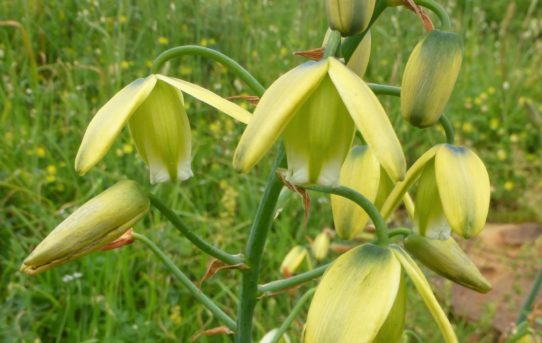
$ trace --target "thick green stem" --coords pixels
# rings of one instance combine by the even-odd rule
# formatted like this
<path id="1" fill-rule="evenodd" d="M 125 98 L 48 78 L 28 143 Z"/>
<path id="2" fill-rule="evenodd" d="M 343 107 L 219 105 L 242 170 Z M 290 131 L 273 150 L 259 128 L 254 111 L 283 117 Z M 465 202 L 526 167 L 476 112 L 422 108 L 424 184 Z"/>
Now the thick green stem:
<path id="1" fill-rule="evenodd" d="M 271 171 L 264 193 L 260 201 L 249 235 L 245 253 L 248 270 L 243 271 L 241 285 L 240 300 L 238 308 L 238 313 L 236 343 L 248 343 L 252 341 L 252 326 L 254 309 L 257 301 L 258 291 L 258 281 L 262 257 L 265 244 L 270 227 L 273 220 L 276 203 L 283 185 L 280 179 L 276 173 L 276 169 L 284 166 L 286 161 L 283 145 L 280 146 L 279 153 Z"/>
<path id="2" fill-rule="evenodd" d="M 443 114 L 439 117 L 439 122 L 443 129 L 444 129 L 446 137 L 446 142 L 449 144 L 453 145 L 455 140 L 454 137 L 454 129 L 449 119 Z"/>
<path id="3" fill-rule="evenodd" d="M 333 30 L 332 30 L 327 41 L 324 51 L 324 53 L 323 57 L 325 58 L 335 56 L 340 46 L 341 42 L 341 36 L 339 31 Z"/>
<path id="4" fill-rule="evenodd" d="M 396 228 L 389 231 L 389 237 L 393 237 L 398 235 L 407 236 L 413 233 L 412 230 L 411 230 L 407 228 Z"/>
<path id="5" fill-rule="evenodd" d="M 387 85 L 378 84 L 372 83 L 368 83 L 368 85 L 372 91 L 376 94 L 381 95 L 388 95 L 400 97 L 400 87 Z"/>
<path id="6" fill-rule="evenodd" d="M 387 245 L 389 243 L 388 230 L 385 220 L 373 203 L 360 193 L 350 188 L 343 186 L 333 186 L 311 185 L 304 185 L 300 187 L 315 191 L 338 195 L 350 199 L 363 209 L 368 215 L 375 226 L 377 238 L 377 244 Z"/>
<path id="7" fill-rule="evenodd" d="M 150 194 L 148 195 L 152 205 L 162 213 L 181 233 L 197 247 L 209 255 L 223 262 L 231 265 L 235 265 L 244 263 L 244 259 L 242 255 L 234 255 L 227 253 L 220 249 L 212 245 L 195 234 L 182 222 L 177 214 L 176 214 L 156 196 Z"/>
<path id="8" fill-rule="evenodd" d="M 395 86 L 378 84 L 372 83 L 368 83 L 369 87 L 375 94 L 380 95 L 387 95 L 399 97 L 401 93 L 400 87 Z M 445 132 L 447 144 L 454 144 L 454 130 L 452 125 L 448 118 L 443 114 L 439 117 L 439 122 Z"/>
<path id="9" fill-rule="evenodd" d="M 375 6 L 371 20 L 368 26 L 364 32 L 351 36 L 345 39 L 341 45 L 341 51 L 346 63 L 347 63 L 352 55 L 359 44 L 363 39 L 372 26 L 385 9 L 387 8 L 387 4 L 385 0 L 378 0 L 375 5 Z"/>
<path id="10" fill-rule="evenodd" d="M 259 96 L 260 96 L 264 93 L 265 89 L 249 72 L 233 59 L 222 53 L 213 49 L 194 45 L 186 45 L 172 48 L 163 52 L 154 60 L 150 71 L 155 74 L 158 73 L 165 62 L 173 58 L 181 57 L 185 55 L 196 55 L 211 59 L 225 66 L 229 70 L 235 73 L 240 78 Z"/>
<path id="11" fill-rule="evenodd" d="M 137 233 L 133 233 L 133 237 L 144 244 L 154 252 L 154 253 L 164 264 L 171 272 L 179 282 L 183 284 L 190 293 L 232 331 L 236 331 L 236 325 L 235 321 L 216 305 L 214 301 L 207 296 L 195 285 L 191 281 L 173 262 L 157 245 L 145 236 Z"/>
<path id="12" fill-rule="evenodd" d="M 332 263 L 329 263 L 318 267 L 314 269 L 307 272 L 296 275 L 285 279 L 273 281 L 259 286 L 258 290 L 263 293 L 272 293 L 287 289 L 309 281 L 321 276 L 327 269 Z"/>
<path id="13" fill-rule="evenodd" d="M 438 3 L 432 0 L 415 0 L 415 3 L 430 10 L 438 16 L 440 21 L 441 21 L 442 29 L 448 32 L 451 28 L 451 21 L 449 16 L 443 6 L 442 6 Z"/>
<path id="14" fill-rule="evenodd" d="M 303 307 L 304 304 L 309 300 L 310 300 L 316 289 L 312 288 L 305 293 L 296 304 L 288 316 L 275 333 L 275 334 L 269 343 L 277 343 L 296 317 Z"/>
<path id="15" fill-rule="evenodd" d="M 518 325 L 527 320 L 529 314 L 533 309 L 534 303 L 536 298 L 538 294 L 542 288 L 542 268 L 538 272 L 536 277 L 532 285 L 531 289 L 520 310 L 516 323 Z"/>

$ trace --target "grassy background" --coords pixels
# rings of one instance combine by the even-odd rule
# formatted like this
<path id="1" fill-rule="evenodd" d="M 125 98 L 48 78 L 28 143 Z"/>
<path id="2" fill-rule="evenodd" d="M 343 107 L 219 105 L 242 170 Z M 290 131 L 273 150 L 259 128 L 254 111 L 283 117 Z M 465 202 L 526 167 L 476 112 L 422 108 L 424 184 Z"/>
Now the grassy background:
<path id="1" fill-rule="evenodd" d="M 94 112 L 125 84 L 148 73 L 151 60 L 164 49 L 183 44 L 199 44 L 222 50 L 248 68 L 265 86 L 302 60 L 291 52 L 319 46 L 326 27 L 322 5 L 315 1 L 262 0 L 258 1 L 219 0 L 170 2 L 162 1 L 30 1 L 0 0 L 0 210 L 0 342 L 65 342 L 185 341 L 202 329 L 211 329 L 219 324 L 176 283 L 153 257 L 138 244 L 116 251 L 96 254 L 33 278 L 16 272 L 27 253 L 60 221 L 81 204 L 121 178 L 131 178 L 148 185 L 146 168 L 135 152 L 128 133 L 124 131 L 104 161 L 83 178 L 74 173 L 72 164 L 83 133 Z M 460 1 L 448 3 L 455 30 L 464 36 L 465 56 L 462 71 L 447 111 L 456 128 L 459 141 L 474 148 L 486 163 L 492 180 L 493 220 L 536 220 L 542 201 L 542 99 L 540 66 L 542 62 L 542 8 L 535 0 L 507 1 Z M 229 166 L 242 126 L 189 98 L 187 104 L 193 132 L 195 177 L 181 184 L 171 183 L 153 187 L 200 235 L 232 252 L 241 251 L 269 167 L 266 161 L 248 175 L 237 175 Z M 373 28 L 373 53 L 366 80 L 398 85 L 410 51 L 423 33 L 422 26 L 410 11 L 390 8 Z M 307 244 L 305 236 L 313 236 L 332 223 L 327 198 L 314 198 L 309 225 L 304 229 L 302 204 L 294 198 L 288 199 L 285 211 L 276 221 L 264 261 L 263 280 L 279 278 L 278 268 L 283 257 L 294 244 Z M 158 214 L 153 212 L 135 228 L 159 243 L 194 281 L 202 277 L 209 259 L 197 251 Z M 186 58 L 169 63 L 164 73 L 199 83 L 224 96 L 251 93 L 240 81 L 219 66 L 199 58 Z M 406 125 L 399 116 L 397 98 L 382 98 L 411 161 L 433 143 L 443 140 L 440 130 L 419 130 Z M 257 309 L 255 336 L 259 337 L 280 324 L 307 285 L 298 291 L 263 300 Z M 239 273 L 226 270 L 204 284 L 203 289 L 234 317 Z M 408 327 L 422 334 L 429 341 L 439 342 L 438 331 L 414 292 L 409 304 Z M 454 320 L 461 341 L 476 332 L 488 342 L 491 338 L 486 319 L 481 323 L 469 324 Z M 289 333 L 297 341 L 302 328 L 302 314 Z M 222 335 L 200 341 L 229 341 Z"/>

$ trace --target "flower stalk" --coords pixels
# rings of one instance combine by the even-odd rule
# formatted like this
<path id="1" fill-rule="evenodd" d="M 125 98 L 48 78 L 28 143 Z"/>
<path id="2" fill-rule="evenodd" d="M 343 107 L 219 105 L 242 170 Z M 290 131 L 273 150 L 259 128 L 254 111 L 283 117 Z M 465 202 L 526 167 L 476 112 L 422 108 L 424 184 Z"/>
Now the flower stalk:
<path id="1" fill-rule="evenodd" d="M 132 233 L 135 240 L 142 242 L 146 246 L 160 259 L 173 275 L 191 294 L 195 298 L 211 312 L 232 331 L 236 331 L 236 322 L 226 314 L 223 310 L 218 307 L 215 302 L 203 293 L 174 263 L 157 245 L 144 235 L 136 233 Z"/>

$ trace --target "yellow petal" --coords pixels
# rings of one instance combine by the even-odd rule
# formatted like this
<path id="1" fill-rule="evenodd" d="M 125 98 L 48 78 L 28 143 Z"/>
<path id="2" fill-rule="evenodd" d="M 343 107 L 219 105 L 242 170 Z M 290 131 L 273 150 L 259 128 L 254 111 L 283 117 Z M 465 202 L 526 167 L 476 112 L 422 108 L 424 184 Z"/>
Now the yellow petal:
<path id="1" fill-rule="evenodd" d="M 437 145 L 428 150 L 421 156 L 415 162 L 408 170 L 405 176 L 404 180 L 397 182 L 382 206 L 381 213 L 384 219 L 388 219 L 388 218 L 399 204 L 411 185 L 417 180 L 426 164 L 433 159 L 437 151 L 441 145 Z"/>
<path id="2" fill-rule="evenodd" d="M 486 293 L 491 290 L 491 286 L 465 252 L 461 248 L 451 236 L 445 240 L 439 240 L 431 239 L 414 234 L 410 234 L 404 241 L 405 249 L 417 259 L 430 269 L 442 276 L 452 281 L 469 288 L 482 293 Z"/>
<path id="3" fill-rule="evenodd" d="M 254 166 L 272 146 L 282 133 L 297 111 L 318 86 L 326 74 L 328 68 L 327 60 L 317 62 L 308 62 L 301 65 L 288 72 L 275 81 L 267 90 L 262 97 L 251 120 L 245 130 L 236 149 L 233 161 L 233 167 L 239 171 L 246 172 Z"/>
<path id="4" fill-rule="evenodd" d="M 406 293 L 406 284 L 404 275 L 401 272 L 401 279 L 400 284 L 394 304 L 383 326 L 381 327 L 377 336 L 372 343 L 385 343 L 400 342 L 404 329 L 405 324 L 406 302 L 407 298 Z"/>
<path id="5" fill-rule="evenodd" d="M 446 343 L 457 343 L 458 341 L 452 326 L 449 321 L 434 295 L 429 284 L 426 279 L 423 273 L 412 259 L 400 246 L 392 244 L 390 247 L 395 256 L 399 261 L 425 303 L 436 322 Z"/>
<path id="6" fill-rule="evenodd" d="M 385 322 L 395 302 L 400 285 L 401 273 L 400 264 L 388 248 L 367 244 L 355 248 L 336 259 L 326 272 L 319 284 L 312 300 L 308 315 L 304 337 L 304 343 L 325 343 L 336 342 L 347 343 L 351 342 L 362 343 L 372 342 Z"/>
<path id="7" fill-rule="evenodd" d="M 115 138 L 119 134 L 126 122 L 134 112 L 147 97 L 155 86 L 156 80 L 155 75 L 151 75 L 143 79 L 138 79 L 134 81 L 121 90 L 102 107 L 96 114 L 87 128 L 75 160 L 75 169 L 80 175 L 84 174 L 98 162 L 102 159 L 112 145 Z"/>
<path id="8" fill-rule="evenodd" d="M 459 73 L 462 60 L 462 41 L 460 36 L 456 33 L 433 30 L 420 42 L 416 45 L 409 58 L 403 75 L 401 89 L 401 112 L 404 118 L 413 125 L 419 127 L 426 127 L 435 124 L 442 114 L 452 92 Z"/>
<path id="9" fill-rule="evenodd" d="M 234 103 L 229 101 L 206 89 L 195 84 L 182 80 L 161 75 L 156 75 L 157 78 L 175 87 L 181 91 L 188 94 L 205 103 L 241 122 L 247 124 L 250 120 L 252 116 L 251 113 Z"/>
<path id="10" fill-rule="evenodd" d="M 365 146 L 355 146 L 351 150 L 343 164 L 340 174 L 340 184 L 356 190 L 372 202 L 375 200 L 380 182 L 380 164 L 369 147 Z M 331 203 L 335 228 L 338 236 L 344 239 L 351 239 L 358 235 L 364 228 L 369 218 L 366 212 L 362 210 L 359 206 L 350 200 L 336 195 L 331 195 Z"/>
<path id="11" fill-rule="evenodd" d="M 489 208 L 490 196 L 490 185 L 488 173 L 483 163 L 475 153 L 466 148 L 445 144 L 438 151 L 435 158 L 435 170 L 437 183 L 444 212 L 453 231 L 462 237 L 469 238 L 477 235 L 484 227 Z"/>
<path id="12" fill-rule="evenodd" d="M 289 171 L 288 181 L 295 184 L 315 183 L 325 185 L 337 185 L 342 164 L 351 146 L 355 131 L 355 127 L 353 122 L 342 102 L 330 78 L 326 76 L 315 90 L 296 113 L 284 131 L 283 135 Z"/>
<path id="13" fill-rule="evenodd" d="M 149 200 L 137 184 L 133 181 L 126 180 L 120 182 L 88 201 L 57 226 L 34 250 L 25 260 L 21 268 L 23 272 L 30 274 L 36 274 L 76 259 L 100 248 L 118 238 L 140 219 L 148 210 L 150 206 Z"/>
<path id="14" fill-rule="evenodd" d="M 418 233 L 423 236 L 434 239 L 446 239 L 450 236 L 451 230 L 443 210 L 438 191 L 435 173 L 434 161 L 430 161 L 425 167 L 421 175 L 416 194 L 415 213 L 415 227 Z"/>
<path id="15" fill-rule="evenodd" d="M 371 48 L 371 34 L 369 30 L 363 38 L 354 51 L 352 55 L 348 61 L 347 66 L 352 71 L 361 78 L 364 76 L 368 66 L 370 58 Z"/>
<path id="16" fill-rule="evenodd" d="M 326 14 L 330 28 L 336 30 L 340 31 L 343 36 L 349 36 L 363 31 L 368 25 L 372 17 L 376 1 L 374 0 L 325 0 L 325 6 Z"/>
<path id="17" fill-rule="evenodd" d="M 182 93 L 167 83 L 158 80 L 153 90 L 135 112 L 129 121 L 130 130 L 139 152 L 148 165 L 150 170 L 151 184 L 171 180 L 185 180 L 192 176 L 191 165 L 191 138 L 190 125 L 184 107 Z"/>
<path id="18" fill-rule="evenodd" d="M 280 269 L 281 273 L 287 276 L 294 274 L 301 265 L 303 261 L 307 256 L 308 252 L 304 247 L 300 246 L 294 246 L 288 253 L 283 260 L 281 264 Z"/>
<path id="19" fill-rule="evenodd" d="M 403 179 L 406 168 L 406 161 L 400 143 L 388 118 L 382 106 L 367 84 L 340 62 L 334 58 L 329 58 L 329 74 L 338 91 L 356 126 L 388 174 L 394 181 Z"/>

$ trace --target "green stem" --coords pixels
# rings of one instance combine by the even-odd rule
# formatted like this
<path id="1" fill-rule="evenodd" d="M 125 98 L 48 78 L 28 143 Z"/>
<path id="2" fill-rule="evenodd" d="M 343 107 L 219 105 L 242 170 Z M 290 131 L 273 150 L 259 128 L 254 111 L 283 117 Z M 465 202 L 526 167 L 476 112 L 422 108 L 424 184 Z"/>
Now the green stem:
<path id="1" fill-rule="evenodd" d="M 400 95 L 400 87 L 395 86 L 378 84 L 372 83 L 368 83 L 368 85 L 372 91 L 376 94 L 387 95 L 395 96 L 399 97 Z"/>
<path id="2" fill-rule="evenodd" d="M 137 233 L 133 233 L 133 237 L 144 244 L 154 252 L 154 253 L 172 273 L 179 282 L 185 286 L 190 293 L 232 331 L 236 331 L 236 322 L 231 318 L 213 302 L 214 301 L 207 296 L 195 285 L 191 281 L 173 262 L 157 245 L 145 236 Z"/>
<path id="3" fill-rule="evenodd" d="M 250 268 L 242 273 L 240 300 L 238 308 L 238 315 L 236 341 L 238 343 L 248 343 L 252 341 L 252 329 L 254 309 L 257 301 L 258 285 L 258 281 L 262 257 L 265 244 L 270 227 L 273 220 L 276 203 L 283 185 L 280 179 L 276 173 L 276 169 L 284 166 L 286 161 L 284 149 L 281 144 L 277 158 L 273 166 L 263 195 L 260 201 L 249 235 L 246 247 L 246 262 Z"/>
<path id="4" fill-rule="evenodd" d="M 323 58 L 331 57 L 336 55 L 338 49 L 339 49 L 341 42 L 341 37 L 340 32 L 336 30 L 332 30 L 325 46 Z"/>
<path id="5" fill-rule="evenodd" d="M 202 251 L 215 258 L 225 263 L 232 265 L 244 264 L 244 259 L 242 255 L 232 255 L 212 245 L 192 232 L 180 219 L 178 215 L 176 214 L 156 196 L 149 194 L 148 196 L 152 205 L 162 213 L 183 235 Z"/>
<path id="6" fill-rule="evenodd" d="M 454 137 L 454 129 L 449 119 L 443 114 L 439 117 L 439 122 L 443 129 L 444 129 L 446 137 L 446 142 L 449 144 L 453 145 L 455 140 Z"/>
<path id="7" fill-rule="evenodd" d="M 375 94 L 380 95 L 386 95 L 395 96 L 399 97 L 401 93 L 400 87 L 395 86 L 378 84 L 372 83 L 368 83 L 369 87 Z M 448 118 L 443 114 L 439 117 L 439 123 L 443 128 L 445 132 L 446 136 L 446 140 L 448 144 L 454 144 L 454 130 L 452 125 Z"/>
<path id="8" fill-rule="evenodd" d="M 310 300 L 316 289 L 312 288 L 305 293 L 296 304 L 288 316 L 275 333 L 275 334 L 269 343 L 277 343 L 296 317 L 303 307 L 304 304 L 309 300 Z"/>
<path id="9" fill-rule="evenodd" d="M 222 53 L 213 49 L 194 45 L 186 45 L 169 49 L 160 54 L 153 62 L 151 69 L 152 74 L 158 73 L 165 62 L 173 58 L 181 57 L 185 55 L 196 55 L 211 59 L 223 65 L 238 76 L 240 78 L 259 96 L 260 96 L 264 93 L 265 89 L 249 72 L 233 59 Z"/>
<path id="10" fill-rule="evenodd" d="M 533 306 L 538 294 L 542 288 L 542 268 L 538 272 L 536 277 L 532 285 L 531 289 L 520 310 L 516 323 L 518 325 L 527 320 L 529 313 L 533 310 Z"/>
<path id="11" fill-rule="evenodd" d="M 368 215 L 375 226 L 377 238 L 376 244 L 387 245 L 389 242 L 388 231 L 387 226 L 385 221 L 373 203 L 360 193 L 350 188 L 343 186 L 333 186 L 311 185 L 303 185 L 302 187 L 310 190 L 332 194 L 338 195 L 350 199 L 363 209 Z"/>
<path id="12" fill-rule="evenodd" d="M 440 21 L 441 21 L 442 29 L 446 31 L 450 31 L 451 29 L 451 21 L 449 16 L 443 6 L 442 6 L 438 3 L 432 0 L 415 0 L 415 3 L 430 10 L 438 16 Z"/>
<path id="13" fill-rule="evenodd" d="M 412 230 L 411 230 L 407 228 L 396 228 L 389 231 L 389 237 L 393 237 L 399 235 L 407 236 L 411 234 L 412 234 Z"/>
<path id="14" fill-rule="evenodd" d="M 327 269 L 332 263 L 330 263 L 318 267 L 310 271 L 293 276 L 285 279 L 273 281 L 259 286 L 258 290 L 263 293 L 272 293 L 276 292 L 293 287 L 306 282 L 314 279 L 321 276 Z"/>
<path id="15" fill-rule="evenodd" d="M 375 22 L 382 13 L 388 6 L 385 0 L 378 0 L 375 5 L 370 23 L 364 32 L 351 36 L 347 38 L 342 42 L 341 47 L 341 51 L 346 63 L 348 62 L 355 50 Z"/>

